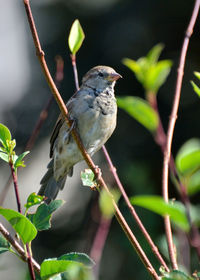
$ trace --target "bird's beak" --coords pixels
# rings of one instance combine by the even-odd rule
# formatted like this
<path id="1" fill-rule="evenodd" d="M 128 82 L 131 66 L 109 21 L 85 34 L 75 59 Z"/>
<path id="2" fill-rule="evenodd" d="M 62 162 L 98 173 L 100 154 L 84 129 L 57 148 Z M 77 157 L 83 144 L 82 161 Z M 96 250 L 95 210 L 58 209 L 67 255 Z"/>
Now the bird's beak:
<path id="1" fill-rule="evenodd" d="M 122 76 L 116 72 L 109 74 L 107 78 L 109 82 L 110 81 L 111 82 L 116 81 L 120 78 L 122 78 Z"/>

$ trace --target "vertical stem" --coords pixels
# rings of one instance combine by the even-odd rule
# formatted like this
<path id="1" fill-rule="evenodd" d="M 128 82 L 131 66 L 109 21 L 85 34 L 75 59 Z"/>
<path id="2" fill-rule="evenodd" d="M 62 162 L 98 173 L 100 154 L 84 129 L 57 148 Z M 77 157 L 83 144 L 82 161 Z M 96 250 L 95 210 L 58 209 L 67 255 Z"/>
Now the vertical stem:
<path id="1" fill-rule="evenodd" d="M 184 68 L 186 55 L 189 43 L 189 40 L 193 32 L 193 30 L 197 17 L 199 10 L 200 0 L 196 0 L 190 21 L 186 32 L 181 52 L 180 61 L 179 63 L 177 79 L 175 93 L 173 105 L 168 128 L 166 146 L 164 153 L 163 170 L 163 183 L 162 181 L 163 189 L 163 198 L 167 203 L 169 198 L 168 195 L 168 180 L 169 164 L 171 156 L 171 150 L 173 135 L 174 130 L 177 117 L 178 110 L 180 98 L 182 83 L 184 72 L 183 73 Z M 173 247 L 173 242 L 172 238 L 170 220 L 167 215 L 165 218 L 165 227 L 167 238 L 168 246 L 170 254 L 170 257 L 173 269 L 177 269 L 176 254 Z"/>
<path id="2" fill-rule="evenodd" d="M 77 92 L 79 90 L 79 86 L 78 75 L 76 63 L 76 55 L 75 54 L 71 54 L 71 58 L 73 69 L 74 75 L 74 77 L 76 89 Z"/>

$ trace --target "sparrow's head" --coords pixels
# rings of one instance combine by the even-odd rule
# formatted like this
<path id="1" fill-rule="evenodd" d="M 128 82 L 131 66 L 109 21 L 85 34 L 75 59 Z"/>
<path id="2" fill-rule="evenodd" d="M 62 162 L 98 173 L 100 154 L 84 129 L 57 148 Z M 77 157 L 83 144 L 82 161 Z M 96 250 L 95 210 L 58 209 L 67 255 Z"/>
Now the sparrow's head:
<path id="1" fill-rule="evenodd" d="M 113 88 L 116 82 L 119 78 L 122 78 L 122 76 L 116 72 L 113 68 L 106 66 L 96 66 L 87 72 L 84 76 L 82 80 L 82 84 L 83 86 L 87 86 L 95 89 L 99 91 L 103 91 L 107 88 L 109 87 Z"/>

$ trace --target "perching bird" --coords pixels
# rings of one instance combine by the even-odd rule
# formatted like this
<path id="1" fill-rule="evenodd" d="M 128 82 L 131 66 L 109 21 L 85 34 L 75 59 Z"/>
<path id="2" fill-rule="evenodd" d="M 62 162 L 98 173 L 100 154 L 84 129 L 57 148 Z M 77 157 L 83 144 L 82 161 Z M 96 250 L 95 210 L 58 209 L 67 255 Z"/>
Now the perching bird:
<path id="1" fill-rule="evenodd" d="M 101 148 L 112 134 L 116 126 L 117 107 L 114 92 L 115 81 L 122 77 L 110 67 L 106 66 L 96 66 L 86 73 L 82 80 L 82 84 L 80 88 L 69 100 L 66 105 L 71 119 L 74 121 L 76 129 L 86 150 L 91 156 Z M 64 187 L 67 176 L 72 176 L 73 172 L 73 166 L 84 159 L 72 136 L 69 128 L 61 115 L 60 115 L 52 134 L 50 141 L 50 158 L 52 158 L 47 167 L 48 169 L 40 183 L 41 187 L 38 194 L 47 197 L 46 202 L 49 203 L 56 198 L 58 191 L 63 189 Z"/>

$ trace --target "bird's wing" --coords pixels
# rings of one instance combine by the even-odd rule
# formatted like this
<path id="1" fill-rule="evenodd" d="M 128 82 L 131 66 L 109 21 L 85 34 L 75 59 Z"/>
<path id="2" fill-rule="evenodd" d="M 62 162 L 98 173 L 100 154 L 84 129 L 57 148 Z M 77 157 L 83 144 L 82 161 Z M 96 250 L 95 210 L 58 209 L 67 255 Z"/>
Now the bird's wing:
<path id="1" fill-rule="evenodd" d="M 53 151 L 55 142 L 59 133 L 59 131 L 62 126 L 64 122 L 64 119 L 63 119 L 61 114 L 60 114 L 53 130 L 50 140 L 50 159 L 53 155 Z"/>

